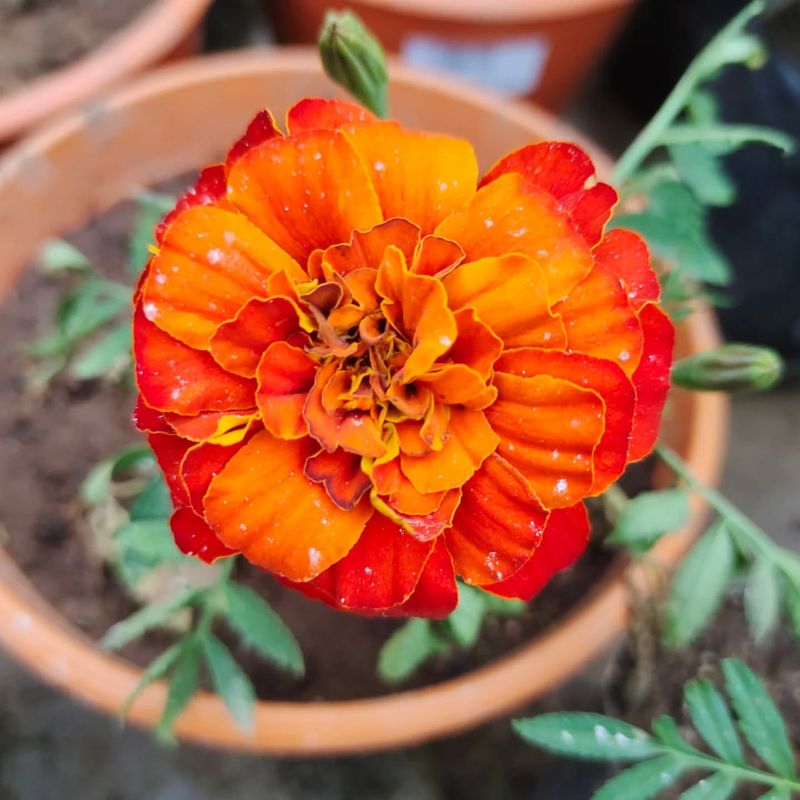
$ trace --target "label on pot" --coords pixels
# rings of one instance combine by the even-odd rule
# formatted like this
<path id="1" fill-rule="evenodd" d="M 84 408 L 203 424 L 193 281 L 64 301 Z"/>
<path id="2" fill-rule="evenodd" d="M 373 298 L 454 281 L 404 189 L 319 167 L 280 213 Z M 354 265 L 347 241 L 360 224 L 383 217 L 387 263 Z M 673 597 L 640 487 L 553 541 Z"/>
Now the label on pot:
<path id="1" fill-rule="evenodd" d="M 404 60 L 415 66 L 443 70 L 456 74 L 475 84 L 492 90 L 506 97 L 514 97 L 531 93 L 539 85 L 551 45 L 545 37 L 536 35 L 493 42 L 457 42 L 445 40 L 422 34 L 412 34 L 401 44 L 401 54 Z"/>

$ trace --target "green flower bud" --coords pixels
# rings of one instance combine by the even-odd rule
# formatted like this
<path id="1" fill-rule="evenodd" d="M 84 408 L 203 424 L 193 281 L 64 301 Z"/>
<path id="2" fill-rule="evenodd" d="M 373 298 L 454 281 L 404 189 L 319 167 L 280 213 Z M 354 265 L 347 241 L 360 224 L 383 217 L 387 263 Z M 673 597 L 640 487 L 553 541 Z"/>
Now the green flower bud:
<path id="1" fill-rule="evenodd" d="M 348 11 L 339 12 L 328 11 L 319 35 L 318 44 L 321 60 L 325 70 L 331 79 L 342 86 L 361 103 L 379 117 L 386 117 L 387 111 L 388 78 L 384 52 L 379 42 L 365 27 L 358 17 Z"/>
<path id="2" fill-rule="evenodd" d="M 673 383 L 690 389 L 733 392 L 738 391 L 769 389 L 779 381 L 783 373 L 783 362 L 779 354 L 771 349 L 744 344 L 726 344 L 719 347 L 687 357 L 673 365 L 671 375 Z"/>

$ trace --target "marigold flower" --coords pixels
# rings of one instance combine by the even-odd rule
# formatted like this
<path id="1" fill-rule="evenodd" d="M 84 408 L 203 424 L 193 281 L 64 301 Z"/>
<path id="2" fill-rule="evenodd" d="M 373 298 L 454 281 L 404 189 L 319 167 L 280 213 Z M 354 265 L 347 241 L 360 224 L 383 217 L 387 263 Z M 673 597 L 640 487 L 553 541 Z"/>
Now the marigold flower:
<path id="1" fill-rule="evenodd" d="M 147 432 L 175 501 L 172 527 L 178 547 L 207 561 L 238 552 L 290 585 L 333 606 L 364 614 L 443 616 L 457 601 L 455 577 L 500 595 L 529 599 L 584 550 L 589 533 L 583 498 L 600 493 L 653 446 L 668 384 L 673 328 L 658 306 L 659 288 L 643 240 L 628 230 L 603 231 L 617 197 L 612 187 L 596 181 L 592 162 L 576 145 L 549 141 L 528 145 L 502 159 L 479 181 L 475 154 L 466 140 L 402 129 L 348 102 L 308 99 L 291 108 L 284 136 L 266 111 L 259 114 L 222 164 L 209 167 L 156 230 L 157 246 L 136 290 L 134 324 L 138 426 Z"/>

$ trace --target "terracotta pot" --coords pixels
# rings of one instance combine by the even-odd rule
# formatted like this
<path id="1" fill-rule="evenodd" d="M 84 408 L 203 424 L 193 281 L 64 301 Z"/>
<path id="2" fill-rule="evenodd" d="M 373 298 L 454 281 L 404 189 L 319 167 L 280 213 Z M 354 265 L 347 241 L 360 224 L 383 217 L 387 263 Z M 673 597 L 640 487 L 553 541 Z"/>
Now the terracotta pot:
<path id="1" fill-rule="evenodd" d="M 351 0 L 347 3 L 377 35 L 388 51 L 399 55 L 412 66 L 440 70 L 460 75 L 482 87 L 494 90 L 506 97 L 526 97 L 545 107 L 556 111 L 564 106 L 596 62 L 624 19 L 635 0 L 468 0 Z M 315 41 L 325 13 L 330 6 L 329 0 L 266 0 L 267 9 L 273 14 L 279 40 L 289 43 L 311 43 Z"/>
<path id="2" fill-rule="evenodd" d="M 97 48 L 73 63 L 42 75 L 12 92 L 0 97 L 0 145 L 61 111 L 91 99 L 109 87 L 149 67 L 174 57 L 188 55 L 197 52 L 200 42 L 198 26 L 212 0 L 153 0 L 150 6 Z"/>
<path id="3" fill-rule="evenodd" d="M 258 109 L 267 105 L 280 117 L 298 97 L 338 93 L 321 74 L 313 53 L 277 50 L 270 54 L 241 53 L 185 62 L 150 75 L 86 111 L 54 124 L 6 154 L 0 165 L 0 297 L 7 294 L 44 239 L 76 229 L 136 189 L 174 176 L 219 158 Z M 547 632 L 497 662 L 450 681 L 386 697 L 344 702 L 259 702 L 254 736 L 237 730 L 217 696 L 200 692 L 177 724 L 177 734 L 184 739 L 222 747 L 287 754 L 318 754 L 358 752 L 401 746 L 456 732 L 505 713 L 561 684 L 605 648 L 624 630 L 629 619 L 623 560 L 617 562 L 591 594 Z M 140 669 L 100 649 L 40 596 L 5 553 L 0 552 L 0 643 L 42 678 L 97 708 L 113 714 L 139 679 Z M 578 134 L 533 107 L 499 103 L 494 97 L 396 66 L 391 89 L 392 115 L 409 126 L 449 132 L 472 140 L 484 169 L 503 153 L 530 141 L 545 138 L 582 140 Z M 667 436 L 702 480 L 715 484 L 721 467 L 726 436 L 726 400 L 721 395 L 673 393 Z M 682 353 L 704 349 L 718 342 L 714 319 L 704 307 L 681 326 L 679 348 Z M 683 530 L 662 540 L 655 549 L 655 558 L 673 565 L 702 527 L 703 510 L 696 500 L 691 523 Z M 163 684 L 150 687 L 133 706 L 130 719 L 138 725 L 153 726 L 166 696 Z M 602 171 L 609 172 L 609 160 L 594 152 Z"/>

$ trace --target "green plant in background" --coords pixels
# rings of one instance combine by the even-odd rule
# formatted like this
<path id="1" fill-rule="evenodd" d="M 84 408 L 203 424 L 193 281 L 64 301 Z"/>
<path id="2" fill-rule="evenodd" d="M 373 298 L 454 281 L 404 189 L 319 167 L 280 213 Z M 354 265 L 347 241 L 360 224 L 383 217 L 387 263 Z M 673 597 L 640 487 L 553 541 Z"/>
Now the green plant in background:
<path id="1" fill-rule="evenodd" d="M 651 734 L 629 724 L 603 715 L 587 713 L 559 712 L 513 721 L 514 729 L 524 740 L 556 754 L 588 760 L 635 764 L 622 771 L 594 793 L 591 800 L 650 800 L 685 779 L 688 787 L 680 795 L 680 800 L 727 800 L 741 784 L 754 784 L 765 789 L 759 800 L 787 800 L 800 790 L 794 756 L 782 717 L 760 680 L 745 664 L 736 659 L 725 659 L 722 663 L 727 700 L 709 680 L 691 680 L 684 688 L 684 703 L 694 729 L 693 738 L 710 752 L 700 749 L 686 740 L 674 718 L 664 715 L 654 720 Z M 742 738 L 756 757 L 752 758 L 742 745 Z"/>

